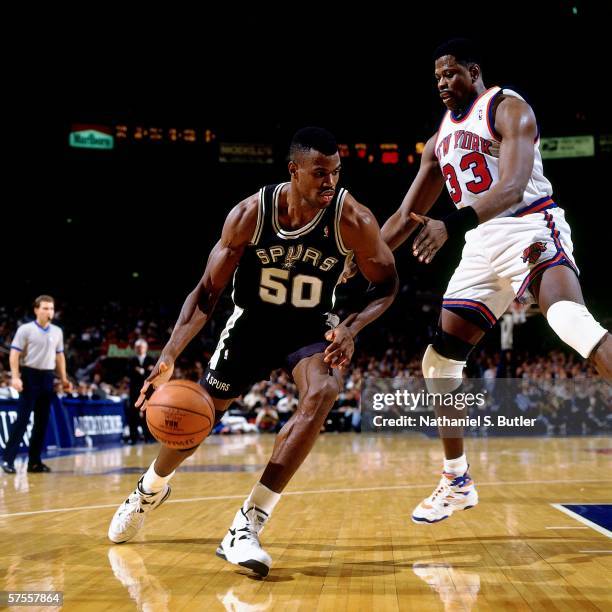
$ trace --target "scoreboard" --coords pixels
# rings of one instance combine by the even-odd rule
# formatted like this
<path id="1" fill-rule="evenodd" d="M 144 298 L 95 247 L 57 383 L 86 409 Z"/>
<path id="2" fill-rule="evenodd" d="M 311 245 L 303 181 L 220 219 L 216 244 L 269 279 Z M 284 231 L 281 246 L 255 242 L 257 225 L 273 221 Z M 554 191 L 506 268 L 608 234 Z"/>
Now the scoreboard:
<path id="1" fill-rule="evenodd" d="M 170 127 L 155 125 L 117 123 L 113 125 L 89 124 L 72 124 L 68 138 L 69 146 L 84 149 L 110 150 L 132 145 L 168 145 L 203 146 L 221 163 L 273 163 L 274 159 L 281 160 L 286 156 L 286 143 L 281 147 L 269 142 L 250 142 L 243 139 L 239 142 L 226 139 L 213 128 L 201 128 L 181 126 Z M 386 166 L 402 166 L 414 164 L 422 152 L 425 143 L 419 142 L 415 143 L 387 142 L 378 143 L 368 142 L 342 142 L 338 145 L 340 155 L 343 161 Z"/>

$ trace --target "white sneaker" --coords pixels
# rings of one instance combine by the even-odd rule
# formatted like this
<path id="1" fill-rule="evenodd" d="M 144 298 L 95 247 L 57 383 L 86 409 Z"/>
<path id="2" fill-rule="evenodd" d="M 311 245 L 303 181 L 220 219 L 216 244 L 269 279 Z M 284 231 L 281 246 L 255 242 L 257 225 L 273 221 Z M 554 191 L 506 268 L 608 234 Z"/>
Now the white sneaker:
<path id="1" fill-rule="evenodd" d="M 171 488 L 168 484 L 158 493 L 147 494 L 142 489 L 143 475 L 138 482 L 137 487 L 119 507 L 115 513 L 109 527 L 108 534 L 109 539 L 115 543 L 120 543 L 125 542 L 133 538 L 140 529 L 144 523 L 146 513 L 160 506 L 169 496 L 171 492 Z"/>
<path id="2" fill-rule="evenodd" d="M 438 486 L 430 496 L 422 501 L 413 511 L 412 520 L 416 523 L 434 523 L 448 518 L 454 511 L 472 508 L 478 503 L 478 495 L 473 481 L 467 472 L 459 477 L 454 474 L 443 473 Z"/>
<path id="3" fill-rule="evenodd" d="M 216 551 L 217 556 L 229 562 L 249 569 L 263 577 L 267 576 L 273 560 L 262 547 L 259 541 L 259 534 L 262 530 L 268 517 L 266 512 L 255 506 L 247 507 L 246 501 L 243 506 L 236 514 L 232 525 L 226 534 Z"/>

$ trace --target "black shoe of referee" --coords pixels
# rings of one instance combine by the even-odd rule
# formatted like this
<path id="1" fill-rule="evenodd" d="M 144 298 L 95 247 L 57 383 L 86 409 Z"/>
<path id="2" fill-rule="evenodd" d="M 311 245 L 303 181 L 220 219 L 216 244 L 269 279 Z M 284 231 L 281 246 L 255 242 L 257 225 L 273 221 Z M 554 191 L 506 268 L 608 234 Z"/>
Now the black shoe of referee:
<path id="1" fill-rule="evenodd" d="M 27 472 L 41 473 L 45 473 L 50 472 L 52 471 L 50 467 L 45 464 L 41 462 L 41 463 L 28 464 Z"/>

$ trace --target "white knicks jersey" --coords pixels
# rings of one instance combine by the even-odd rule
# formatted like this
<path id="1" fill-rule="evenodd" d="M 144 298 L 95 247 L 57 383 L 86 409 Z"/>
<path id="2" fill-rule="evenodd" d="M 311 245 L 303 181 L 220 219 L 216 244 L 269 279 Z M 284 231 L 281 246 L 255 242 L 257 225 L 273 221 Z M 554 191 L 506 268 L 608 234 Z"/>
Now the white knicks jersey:
<path id="1" fill-rule="evenodd" d="M 450 110 L 446 113 L 440 125 L 435 144 L 435 154 L 439 162 L 451 198 L 458 208 L 474 204 L 494 186 L 499 179 L 499 154 L 501 137 L 495 130 L 492 112 L 495 98 L 499 95 L 512 96 L 524 100 L 516 92 L 495 86 L 485 91 L 476 99 L 462 119 L 454 119 Z M 499 214 L 498 217 L 519 216 L 541 211 L 553 205 L 551 184 L 544 176 L 538 136 L 534 143 L 534 162 L 532 172 L 521 201 Z"/>

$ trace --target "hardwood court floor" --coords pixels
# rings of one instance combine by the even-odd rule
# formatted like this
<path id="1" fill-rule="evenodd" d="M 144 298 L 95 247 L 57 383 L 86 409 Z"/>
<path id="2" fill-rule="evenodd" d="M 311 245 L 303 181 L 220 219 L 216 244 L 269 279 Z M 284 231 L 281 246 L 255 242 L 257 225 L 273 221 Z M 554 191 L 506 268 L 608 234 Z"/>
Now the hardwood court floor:
<path id="1" fill-rule="evenodd" d="M 274 436 L 217 437 L 209 440 L 172 480 L 173 494 L 164 507 L 148 515 L 144 530 L 129 544 L 113 545 L 105 538 L 109 520 L 155 455 L 156 446 L 126 447 L 47 460 L 54 470 L 51 474 L 28 474 L 22 470 L 15 476 L 0 476 L 1 564 L 4 590 L 64 590 L 64 610 L 251 610 L 416 610 L 612 610 L 612 540 L 550 506 L 558 502 L 611 502 L 611 438 L 533 439 L 520 438 L 471 440 L 469 456 L 481 499 L 479 506 L 431 527 L 411 523 L 410 511 L 437 484 L 440 453 L 437 441 L 410 437 L 375 437 L 346 434 L 322 436 L 312 454 L 291 483 L 261 539 L 275 562 L 267 580 L 255 579 L 214 556 L 217 545 L 270 454 Z"/>

